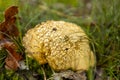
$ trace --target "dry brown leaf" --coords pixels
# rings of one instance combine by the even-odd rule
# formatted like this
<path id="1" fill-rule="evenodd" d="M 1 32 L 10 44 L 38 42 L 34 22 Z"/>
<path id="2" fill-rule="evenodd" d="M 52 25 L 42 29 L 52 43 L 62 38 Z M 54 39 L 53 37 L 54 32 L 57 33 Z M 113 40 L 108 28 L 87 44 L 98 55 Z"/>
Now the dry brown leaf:
<path id="1" fill-rule="evenodd" d="M 5 64 L 6 62 L 5 67 L 6 69 L 13 70 L 17 70 L 19 66 L 18 62 L 14 59 L 12 58 L 14 57 L 8 56 L 7 57 L 5 60 Z"/>
<path id="2" fill-rule="evenodd" d="M 18 63 L 22 58 L 22 56 L 18 53 L 16 51 L 17 48 L 15 44 L 12 42 L 5 40 L 7 41 L 1 41 L 4 42 L 0 44 L 0 46 L 4 47 L 8 53 L 8 54 L 5 60 L 5 67 L 6 69 L 17 70 L 19 66 L 19 63 Z"/>
<path id="3" fill-rule="evenodd" d="M 8 44 L 6 44 L 5 43 L 4 48 L 7 49 L 9 56 L 13 57 L 12 56 L 14 57 L 16 61 L 18 61 L 22 59 L 22 56 L 17 53 L 16 53 L 15 49 L 16 51 L 15 47 L 17 47 L 13 44 L 8 45 L 10 44 Z"/>
<path id="4" fill-rule="evenodd" d="M 13 18 L 18 12 L 18 7 L 16 6 L 13 6 L 9 7 L 9 8 L 5 10 L 5 14 L 4 14 L 6 22 L 7 21 L 12 19 L 10 18 Z"/>
<path id="5" fill-rule="evenodd" d="M 16 6 L 12 6 L 6 10 L 4 15 L 5 17 L 5 21 L 3 21 L 0 25 L 0 40 L 5 38 L 9 36 L 16 36 L 16 38 L 19 34 L 18 28 L 17 28 L 15 24 L 16 20 L 16 16 L 15 16 L 18 12 L 18 7 Z"/>
<path id="6" fill-rule="evenodd" d="M 13 41 L 12 43 L 12 39 L 11 41 L 10 37 L 18 37 L 19 33 L 18 29 L 15 24 L 16 20 L 17 19 L 15 15 L 18 13 L 18 7 L 16 6 L 12 6 L 7 9 L 6 10 L 4 15 L 5 19 L 0 25 L 0 47 L 5 48 L 8 53 L 8 54 L 5 60 L 5 68 L 8 69 L 17 70 L 19 66 L 19 63 L 18 63 L 22 58 L 22 56 L 16 52 L 17 48 L 17 47 Z"/>

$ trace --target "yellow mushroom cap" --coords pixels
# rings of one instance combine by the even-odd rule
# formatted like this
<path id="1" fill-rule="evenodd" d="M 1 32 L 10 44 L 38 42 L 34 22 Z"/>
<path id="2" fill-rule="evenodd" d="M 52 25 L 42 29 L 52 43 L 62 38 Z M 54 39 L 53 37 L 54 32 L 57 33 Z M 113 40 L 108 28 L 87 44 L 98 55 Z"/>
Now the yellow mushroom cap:
<path id="1" fill-rule="evenodd" d="M 93 67 L 95 63 L 95 58 L 93 53 L 90 48 L 89 43 L 88 37 L 87 36 L 83 30 L 82 31 L 81 27 L 73 23 L 66 22 L 62 21 L 48 21 L 37 25 L 33 28 L 27 31 L 27 32 L 23 38 L 23 45 L 26 49 L 26 51 L 28 54 L 30 56 L 34 58 L 41 64 L 43 64 L 48 63 L 54 70 L 58 71 L 70 69 L 75 70 L 73 71 L 87 70 L 90 68 L 88 67 Z"/>

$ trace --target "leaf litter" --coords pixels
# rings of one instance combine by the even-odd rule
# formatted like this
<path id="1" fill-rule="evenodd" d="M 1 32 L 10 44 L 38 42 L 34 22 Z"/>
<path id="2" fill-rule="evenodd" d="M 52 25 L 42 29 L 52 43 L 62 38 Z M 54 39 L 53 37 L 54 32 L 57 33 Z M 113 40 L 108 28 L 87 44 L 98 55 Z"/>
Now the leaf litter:
<path id="1" fill-rule="evenodd" d="M 19 31 L 16 25 L 15 24 L 15 23 L 17 19 L 16 15 L 18 14 L 18 7 L 16 6 L 13 6 L 9 7 L 9 8 L 5 10 L 4 16 L 5 20 L 1 23 L 0 24 L 0 48 L 4 48 L 7 52 L 8 53 L 6 58 L 5 59 L 5 68 L 8 69 L 12 70 L 16 70 L 20 67 L 19 62 L 20 61 L 22 60 L 22 56 L 19 52 L 18 54 L 17 51 L 18 47 L 17 46 L 12 39 L 13 38 L 17 38 L 19 35 Z"/>

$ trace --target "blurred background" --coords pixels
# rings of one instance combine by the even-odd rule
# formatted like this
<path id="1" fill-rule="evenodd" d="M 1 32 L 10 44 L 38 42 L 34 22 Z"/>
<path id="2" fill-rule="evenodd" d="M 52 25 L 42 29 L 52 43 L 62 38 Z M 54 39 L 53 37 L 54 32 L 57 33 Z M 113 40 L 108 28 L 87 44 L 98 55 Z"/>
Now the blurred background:
<path id="1" fill-rule="evenodd" d="M 96 68 L 94 72 L 95 74 L 93 75 L 92 73 L 88 72 L 88 80 L 119 80 L 120 78 L 120 31 L 120 0 L 0 0 L 0 21 L 1 23 L 4 19 L 4 11 L 9 7 L 15 5 L 19 7 L 19 12 L 18 16 L 21 18 L 17 21 L 17 26 L 19 29 L 21 36 L 22 37 L 28 29 L 33 27 L 37 24 L 47 20 L 62 20 L 71 22 L 75 23 L 83 28 L 88 36 L 90 37 L 91 44 L 91 48 L 94 52 L 96 56 L 97 61 L 96 66 Z M 9 78 L 16 80 L 24 80 L 24 78 L 20 78 L 18 75 L 20 74 L 17 74 L 11 71 L 12 72 L 10 72 L 3 70 L 4 63 L 3 63 L 1 54 L 0 55 L 0 80 L 3 80 L 6 76 L 6 79 L 11 79 Z M 33 64 L 32 60 L 29 60 L 29 65 L 32 71 L 30 72 L 33 73 L 35 72 L 37 75 L 41 76 L 41 80 L 43 80 L 42 78 L 43 72 L 42 74 L 41 68 L 38 67 L 41 66 L 36 63 Z M 17 72 L 23 74 L 23 72 L 21 71 Z M 49 77 L 50 77 L 50 74 L 45 74 Z M 96 75 L 96 74 L 100 76 L 99 77 L 97 76 Z M 2 53 L 1 49 L 0 52 L 0 53 Z"/>

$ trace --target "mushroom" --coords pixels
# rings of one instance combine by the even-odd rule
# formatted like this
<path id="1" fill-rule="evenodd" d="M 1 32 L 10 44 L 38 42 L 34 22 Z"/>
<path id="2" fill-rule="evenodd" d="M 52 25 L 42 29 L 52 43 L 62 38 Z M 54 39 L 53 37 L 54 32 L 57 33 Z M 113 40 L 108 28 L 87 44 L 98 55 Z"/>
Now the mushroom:
<path id="1" fill-rule="evenodd" d="M 23 46 L 25 47 L 26 51 L 28 54 L 28 56 L 33 58 L 37 60 L 41 65 L 44 64 L 48 63 L 53 70 L 57 71 L 66 70 L 70 69 L 74 71 L 81 71 L 88 70 L 90 66 L 91 67 L 94 67 L 95 63 L 95 57 L 91 49 L 90 48 L 89 43 L 89 39 L 81 27 L 73 23 L 62 21 L 54 21 L 50 20 L 52 21 L 41 22 L 43 23 L 37 25 L 33 28 L 28 30 L 24 37 L 23 38 Z"/>

